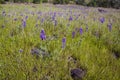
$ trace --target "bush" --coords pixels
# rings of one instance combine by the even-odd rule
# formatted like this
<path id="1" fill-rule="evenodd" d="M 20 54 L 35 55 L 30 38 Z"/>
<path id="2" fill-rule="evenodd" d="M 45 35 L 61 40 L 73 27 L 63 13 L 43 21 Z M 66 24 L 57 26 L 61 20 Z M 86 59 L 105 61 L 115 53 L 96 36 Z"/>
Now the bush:
<path id="1" fill-rule="evenodd" d="M 53 0 L 53 4 L 60 4 L 60 0 Z"/>
<path id="2" fill-rule="evenodd" d="M 100 7 L 107 7 L 120 8 L 120 0 L 76 0 L 76 4 L 80 4 L 89 6 Z"/>
<path id="3" fill-rule="evenodd" d="M 76 4 L 78 4 L 83 5 L 84 4 L 84 0 L 76 0 L 76 2 L 75 0 Z"/>
<path id="4" fill-rule="evenodd" d="M 0 0 L 0 4 L 5 4 L 5 1 L 4 0 Z"/>
<path id="5" fill-rule="evenodd" d="M 108 3 L 110 3 L 109 7 L 113 6 L 111 7 L 115 8 L 120 9 L 120 0 L 110 0 L 110 2 Z"/>
<path id="6" fill-rule="evenodd" d="M 33 0 L 33 3 L 38 3 L 36 4 L 41 3 L 42 3 L 42 0 Z"/>
<path id="7" fill-rule="evenodd" d="M 68 4 L 69 2 L 69 0 L 53 0 L 53 4 Z"/>
<path id="8" fill-rule="evenodd" d="M 43 3 L 47 3 L 49 1 L 47 0 L 42 0 Z"/>

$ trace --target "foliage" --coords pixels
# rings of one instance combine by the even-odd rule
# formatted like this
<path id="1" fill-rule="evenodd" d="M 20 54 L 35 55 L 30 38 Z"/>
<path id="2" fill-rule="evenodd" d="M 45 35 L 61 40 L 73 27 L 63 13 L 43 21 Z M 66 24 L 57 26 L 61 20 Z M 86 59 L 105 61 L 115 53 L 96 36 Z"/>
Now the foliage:
<path id="1" fill-rule="evenodd" d="M 120 0 L 90 0 L 90 2 L 86 5 L 91 6 L 96 6 L 103 7 L 107 7 L 120 8 Z"/>
<path id="2" fill-rule="evenodd" d="M 33 0 L 33 3 L 42 3 L 42 0 Z"/>
<path id="3" fill-rule="evenodd" d="M 68 4 L 69 2 L 69 0 L 53 0 L 53 4 Z"/>
<path id="4" fill-rule="evenodd" d="M 84 0 L 76 0 L 76 4 L 82 4 L 80 5 L 84 4 Z"/>
<path id="5" fill-rule="evenodd" d="M 5 1 L 4 0 L 0 0 L 0 4 L 5 4 Z"/>
<path id="6" fill-rule="evenodd" d="M 43 3 L 47 3 L 49 1 L 47 0 L 42 0 Z"/>
<path id="7" fill-rule="evenodd" d="M 101 7 L 107 7 L 120 8 L 120 0 L 51 0 L 48 2 L 52 2 L 54 4 L 64 4 L 75 3 L 79 5 L 84 5 L 87 6 L 85 5 L 90 6 L 98 7 L 96 6 Z M 14 3 L 20 2 L 25 3 L 23 2 L 32 3 L 43 3 L 41 2 L 46 3 L 49 1 L 47 0 L 0 0 L 0 3 L 4 4 L 6 2 L 4 1 L 16 2 Z"/>

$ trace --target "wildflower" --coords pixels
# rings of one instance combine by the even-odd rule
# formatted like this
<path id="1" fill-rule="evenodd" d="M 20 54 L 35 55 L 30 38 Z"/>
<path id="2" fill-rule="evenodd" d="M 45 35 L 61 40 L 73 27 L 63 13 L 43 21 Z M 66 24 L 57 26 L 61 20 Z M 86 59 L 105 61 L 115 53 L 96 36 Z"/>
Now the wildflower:
<path id="1" fill-rule="evenodd" d="M 52 16 L 52 21 L 56 20 L 55 19 L 55 16 Z"/>
<path id="2" fill-rule="evenodd" d="M 66 37 L 62 38 L 62 48 L 65 48 L 66 42 L 66 38 L 64 38 Z"/>
<path id="3" fill-rule="evenodd" d="M 101 23 L 104 23 L 105 22 L 105 18 L 103 17 L 101 17 L 100 20 Z"/>
<path id="4" fill-rule="evenodd" d="M 23 51 L 23 49 L 19 49 L 19 52 L 22 53 Z"/>
<path id="5" fill-rule="evenodd" d="M 22 22 L 23 27 L 26 27 L 26 21 L 24 19 Z"/>
<path id="6" fill-rule="evenodd" d="M 26 16 L 25 18 L 27 21 L 28 17 L 28 16 Z"/>
<path id="7" fill-rule="evenodd" d="M 76 37 L 75 36 L 75 31 L 73 31 L 72 34 L 72 38 Z"/>
<path id="8" fill-rule="evenodd" d="M 43 17 L 41 20 L 41 23 L 45 22 L 44 21 Z"/>
<path id="9" fill-rule="evenodd" d="M 52 21 L 54 21 L 56 16 L 54 14 L 52 17 Z"/>
<path id="10" fill-rule="evenodd" d="M 14 18 L 14 21 L 17 21 L 17 18 Z"/>
<path id="11" fill-rule="evenodd" d="M 71 15 L 69 18 L 69 21 L 72 21 L 73 19 Z"/>
<path id="12" fill-rule="evenodd" d="M 42 29 L 40 33 L 40 38 L 43 40 L 47 39 L 46 38 L 45 31 Z"/>
<path id="13" fill-rule="evenodd" d="M 54 21 L 56 16 L 56 11 L 52 17 L 53 22 Z"/>
<path id="14" fill-rule="evenodd" d="M 82 36 L 83 31 L 82 27 L 81 29 L 80 27 L 79 31 Z"/>
<path id="15" fill-rule="evenodd" d="M 109 30 L 110 32 L 112 29 L 112 24 L 110 23 L 107 25 Z"/>

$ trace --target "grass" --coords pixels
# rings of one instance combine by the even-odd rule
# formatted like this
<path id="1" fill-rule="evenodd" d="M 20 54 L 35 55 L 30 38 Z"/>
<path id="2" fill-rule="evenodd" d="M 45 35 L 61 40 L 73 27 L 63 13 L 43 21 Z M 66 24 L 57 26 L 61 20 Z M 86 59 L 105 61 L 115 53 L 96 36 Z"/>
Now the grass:
<path id="1" fill-rule="evenodd" d="M 119 56 L 120 52 L 120 25 L 119 27 L 120 19 L 120 10 L 110 9 L 103 9 L 107 12 L 102 13 L 98 12 L 98 8 L 87 7 L 71 5 L 53 5 L 45 4 L 37 5 L 33 4 L 29 5 L 19 4 L 7 4 L 1 5 L 0 16 L 0 80 L 72 80 L 72 77 L 70 75 L 70 70 L 76 68 L 82 68 L 86 70 L 86 73 L 82 80 L 120 80 L 120 58 L 115 56 L 116 52 Z M 43 28 L 46 35 L 46 40 L 41 40 L 40 33 Z M 65 48 L 62 48 L 62 38 L 66 37 L 66 44 Z M 39 49 L 39 54 L 33 53 L 32 55 L 32 49 Z M 98 20 L 102 17 L 106 18 L 103 24 Z M 110 32 L 107 26 L 110 22 L 112 25 L 112 29 Z M 26 25 L 24 28 L 21 20 L 26 20 Z M 81 35 L 78 28 L 84 29 Z M 72 38 L 72 32 L 75 31 L 75 36 L 76 37 Z M 72 16 L 73 20 L 69 21 L 69 16 Z M 52 19 L 54 15 L 55 20 Z M 69 60 L 70 57 L 74 59 Z M 57 20 L 56 26 L 54 25 Z M 28 16 L 28 18 L 25 17 Z"/>

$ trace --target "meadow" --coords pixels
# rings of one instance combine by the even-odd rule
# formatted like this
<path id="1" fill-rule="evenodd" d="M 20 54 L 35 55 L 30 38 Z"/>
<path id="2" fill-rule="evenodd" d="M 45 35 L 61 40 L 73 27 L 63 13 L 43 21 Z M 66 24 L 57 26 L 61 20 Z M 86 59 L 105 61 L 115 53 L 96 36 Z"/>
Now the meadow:
<path id="1" fill-rule="evenodd" d="M 73 5 L 63 5 L 41 4 L 2 4 L 0 8 L 0 80 L 82 80 L 120 80 L 120 9 L 104 8 L 96 7 L 98 8 Z M 72 70 L 77 69 L 83 70 L 80 72 L 72 74 Z M 75 79 L 74 76 L 78 76 L 80 78 Z"/>

